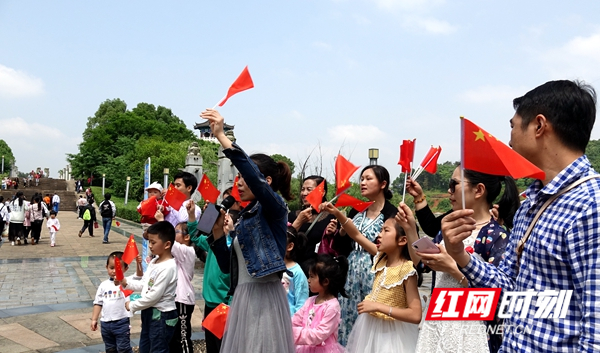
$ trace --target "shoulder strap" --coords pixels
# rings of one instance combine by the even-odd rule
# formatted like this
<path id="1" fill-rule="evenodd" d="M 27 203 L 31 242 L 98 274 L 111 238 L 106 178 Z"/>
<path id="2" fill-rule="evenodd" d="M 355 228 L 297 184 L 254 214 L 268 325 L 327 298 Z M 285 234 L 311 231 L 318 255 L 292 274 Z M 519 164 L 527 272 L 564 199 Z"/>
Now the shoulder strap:
<path id="1" fill-rule="evenodd" d="M 516 248 L 517 254 L 516 268 L 517 274 L 519 269 L 520 260 L 525 244 L 529 238 L 535 225 L 542 214 L 549 205 L 560 196 L 573 189 L 583 183 L 589 180 L 596 178 L 600 178 L 600 174 L 595 174 L 579 179 L 549 198 L 542 206 L 533 219 L 522 238 L 519 241 Z"/>

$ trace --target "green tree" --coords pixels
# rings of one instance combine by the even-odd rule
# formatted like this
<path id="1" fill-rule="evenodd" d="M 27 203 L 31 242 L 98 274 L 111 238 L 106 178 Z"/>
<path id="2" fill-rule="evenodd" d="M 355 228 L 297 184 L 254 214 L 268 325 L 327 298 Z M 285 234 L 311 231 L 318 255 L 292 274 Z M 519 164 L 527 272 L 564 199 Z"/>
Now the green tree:
<path id="1" fill-rule="evenodd" d="M 4 176 L 8 176 L 11 170 L 11 166 L 15 158 L 13 154 L 12 150 L 8 145 L 3 139 L 0 139 L 0 158 L 4 157 L 4 173 L 0 175 L 4 177 Z M 1 174 L 1 169 L 0 172 Z"/>
<path id="2" fill-rule="evenodd" d="M 274 154 L 270 157 L 277 162 L 282 161 L 288 164 L 289 167 L 291 171 L 292 176 L 293 175 L 295 171 L 295 165 L 291 160 L 291 159 L 286 156 L 279 154 Z"/>

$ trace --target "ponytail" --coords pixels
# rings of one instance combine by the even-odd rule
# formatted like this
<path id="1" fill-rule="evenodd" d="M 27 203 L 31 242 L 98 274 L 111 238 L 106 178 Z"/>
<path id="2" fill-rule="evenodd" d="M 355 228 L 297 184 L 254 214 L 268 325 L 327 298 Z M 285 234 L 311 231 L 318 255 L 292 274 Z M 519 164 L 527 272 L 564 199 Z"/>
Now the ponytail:
<path id="1" fill-rule="evenodd" d="M 277 164 L 279 173 L 278 174 L 278 178 L 279 190 L 281 194 L 285 199 L 289 201 L 293 199 L 293 197 L 291 194 L 291 172 L 290 168 L 287 163 L 280 160 Z"/>
<path id="2" fill-rule="evenodd" d="M 501 197 L 498 203 L 499 207 L 498 211 L 499 213 L 499 218 L 503 220 L 504 224 L 508 229 L 512 229 L 513 225 L 513 219 L 516 212 L 520 205 L 519 195 L 515 180 L 512 177 L 508 176 L 504 178 L 504 192 Z"/>

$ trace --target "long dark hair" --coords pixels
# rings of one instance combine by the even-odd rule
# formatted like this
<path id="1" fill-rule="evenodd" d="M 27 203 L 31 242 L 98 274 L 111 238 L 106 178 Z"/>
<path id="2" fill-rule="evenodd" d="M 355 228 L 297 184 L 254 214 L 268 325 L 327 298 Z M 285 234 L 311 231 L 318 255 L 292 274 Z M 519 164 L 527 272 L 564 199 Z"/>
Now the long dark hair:
<path id="1" fill-rule="evenodd" d="M 372 169 L 373 172 L 379 183 L 387 182 L 383 190 L 384 196 L 386 200 L 392 199 L 393 195 L 390 189 L 389 191 L 390 183 L 390 177 L 389 173 L 385 167 L 378 165 L 369 165 L 362 169 L 360 176 L 362 176 L 366 170 Z"/>
<path id="2" fill-rule="evenodd" d="M 276 192 L 280 192 L 284 199 L 288 200 L 288 201 L 293 199 L 291 192 L 291 171 L 288 165 L 284 161 L 275 162 L 270 156 L 263 154 L 252 154 L 250 157 L 257 166 L 264 177 L 271 177 L 272 181 L 270 187 Z"/>
<path id="3" fill-rule="evenodd" d="M 24 199 L 24 195 L 22 191 L 18 191 L 20 192 L 17 192 L 15 196 L 16 196 L 16 197 L 19 201 L 19 206 L 22 207 L 23 205 Z"/>
<path id="4" fill-rule="evenodd" d="M 289 254 L 289 258 L 293 261 L 298 262 L 298 255 L 303 253 L 307 242 L 307 238 L 303 232 L 298 232 L 293 226 L 287 226 L 287 244 L 295 244 Z"/>
<path id="5" fill-rule="evenodd" d="M 515 180 L 509 176 L 496 176 L 465 169 L 464 171 L 465 177 L 469 183 L 476 185 L 480 183 L 484 185 L 487 191 L 486 200 L 490 208 L 502 190 L 502 184 L 504 184 L 504 192 L 498 202 L 499 219 L 503 221 L 507 228 L 512 229 L 513 225 L 513 218 L 520 205 L 519 195 Z"/>
<path id="6" fill-rule="evenodd" d="M 347 298 L 349 297 L 344 288 L 346 283 L 349 264 L 345 256 L 340 256 L 334 257 L 328 254 L 321 254 L 318 255 L 314 264 L 310 267 L 309 272 L 319 277 L 319 282 L 322 286 L 326 278 L 328 280 L 327 291 L 336 298 L 340 295 Z"/>

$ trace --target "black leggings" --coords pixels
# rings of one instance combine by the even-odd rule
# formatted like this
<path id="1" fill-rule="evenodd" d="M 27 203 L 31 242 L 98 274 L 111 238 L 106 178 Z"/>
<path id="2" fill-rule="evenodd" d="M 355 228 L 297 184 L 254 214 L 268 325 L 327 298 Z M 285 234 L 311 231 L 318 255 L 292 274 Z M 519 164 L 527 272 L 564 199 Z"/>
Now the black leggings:
<path id="1" fill-rule="evenodd" d="M 37 221 L 33 221 L 31 225 L 31 235 L 32 239 L 36 241 L 36 244 L 39 240 L 41 235 L 41 231 L 43 222 L 43 220 L 39 220 Z"/>
<path id="2" fill-rule="evenodd" d="M 88 221 L 84 220 L 84 223 L 82 228 L 81 231 L 83 234 L 85 231 L 87 227 L 88 229 L 89 235 L 92 236 L 93 236 L 93 224 L 94 222 L 90 220 Z"/>
<path id="3" fill-rule="evenodd" d="M 9 225 L 9 241 L 16 241 L 18 237 L 19 238 L 23 238 L 23 232 L 24 226 L 23 228 L 23 223 L 14 223 L 10 222 Z"/>

